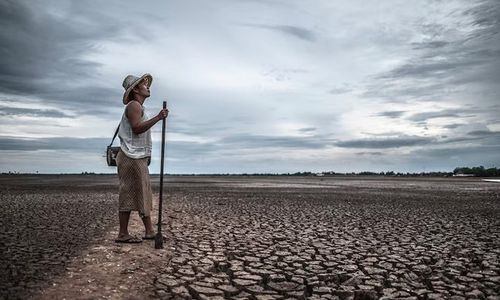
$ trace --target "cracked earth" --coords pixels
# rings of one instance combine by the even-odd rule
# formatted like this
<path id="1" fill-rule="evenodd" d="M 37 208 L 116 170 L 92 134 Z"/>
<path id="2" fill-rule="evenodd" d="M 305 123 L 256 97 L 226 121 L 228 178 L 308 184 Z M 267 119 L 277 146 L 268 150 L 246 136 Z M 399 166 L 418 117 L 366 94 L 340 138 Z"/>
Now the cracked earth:
<path id="1" fill-rule="evenodd" d="M 72 295 L 77 298 L 89 298 L 231 299 L 500 299 L 500 184 L 483 182 L 479 179 L 351 178 L 315 178 L 179 177 L 167 180 L 164 219 L 166 223 L 164 229 L 167 238 L 164 250 L 155 250 L 150 242 L 137 245 L 117 245 L 112 242 L 116 230 L 113 218 L 103 217 L 103 232 L 98 230 L 84 251 L 64 254 L 75 258 L 62 261 L 55 255 L 45 259 L 67 269 L 51 276 L 43 283 L 33 275 L 44 265 L 34 260 L 16 265 L 17 274 L 4 274 L 7 299 L 20 295 L 19 290 L 33 289 L 34 298 L 52 299 Z M 93 179 L 93 193 L 108 195 L 98 202 L 116 206 L 116 199 L 110 196 L 114 183 L 95 185 L 100 179 Z M 21 260 L 26 249 L 20 246 L 16 248 L 16 240 L 7 237 L 10 246 L 7 253 Z M 9 203 L 17 192 L 15 188 L 2 193 L 2 204 Z M 14 264 L 12 259 L 5 258 L 5 248 L 1 248 L 3 263 Z M 138 233 L 142 229 L 136 218 L 131 227 Z M 97 277 L 96 283 L 86 281 L 86 276 Z M 31 202 L 39 193 L 31 190 Z M 23 285 L 15 282 L 23 274 Z M 107 266 L 109 272 L 95 272 Z M 68 290 L 88 292 L 70 294 Z"/>

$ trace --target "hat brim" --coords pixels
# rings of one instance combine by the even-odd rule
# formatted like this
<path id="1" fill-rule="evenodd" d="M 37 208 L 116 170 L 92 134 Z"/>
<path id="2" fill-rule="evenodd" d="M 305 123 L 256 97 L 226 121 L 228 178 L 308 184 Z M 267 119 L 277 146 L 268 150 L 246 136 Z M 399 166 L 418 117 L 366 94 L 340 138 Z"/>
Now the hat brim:
<path id="1" fill-rule="evenodd" d="M 133 88 L 139 84 L 140 82 L 146 78 L 148 79 L 148 87 L 150 87 L 152 83 L 153 78 L 151 77 L 153 76 L 148 73 L 146 73 L 138 79 L 132 84 L 130 86 L 125 92 L 123 96 L 123 103 L 124 105 L 128 104 L 129 100 L 129 95 Z"/>

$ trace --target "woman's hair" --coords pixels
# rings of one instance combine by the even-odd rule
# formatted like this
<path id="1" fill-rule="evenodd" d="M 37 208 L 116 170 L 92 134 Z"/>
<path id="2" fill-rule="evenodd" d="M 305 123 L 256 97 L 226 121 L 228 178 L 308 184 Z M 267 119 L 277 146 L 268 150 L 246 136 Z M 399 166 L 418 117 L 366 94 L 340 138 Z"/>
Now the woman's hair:
<path id="1" fill-rule="evenodd" d="M 129 102 L 135 98 L 135 93 L 133 89 L 132 89 L 129 94 L 128 97 L 128 102 Z"/>

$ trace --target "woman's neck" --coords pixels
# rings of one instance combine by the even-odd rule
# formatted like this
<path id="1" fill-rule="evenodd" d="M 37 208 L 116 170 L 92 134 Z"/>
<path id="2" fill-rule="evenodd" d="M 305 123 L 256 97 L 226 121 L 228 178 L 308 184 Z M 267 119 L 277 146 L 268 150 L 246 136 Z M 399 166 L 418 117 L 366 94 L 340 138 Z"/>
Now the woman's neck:
<path id="1" fill-rule="evenodd" d="M 141 105 L 142 106 L 145 101 L 145 98 L 141 97 L 135 97 L 130 100 L 131 101 L 136 101 L 140 103 Z"/>

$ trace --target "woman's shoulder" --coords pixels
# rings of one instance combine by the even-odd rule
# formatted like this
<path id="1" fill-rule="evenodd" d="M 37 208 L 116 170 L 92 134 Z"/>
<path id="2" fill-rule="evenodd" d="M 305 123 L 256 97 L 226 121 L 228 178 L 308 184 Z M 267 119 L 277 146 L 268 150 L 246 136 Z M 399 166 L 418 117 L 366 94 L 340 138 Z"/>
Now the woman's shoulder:
<path id="1" fill-rule="evenodd" d="M 125 114 L 128 119 L 128 114 L 130 110 L 137 112 L 141 111 L 141 117 L 144 113 L 144 109 L 140 102 L 133 100 L 126 105 L 125 110 Z"/>
<path id="2" fill-rule="evenodd" d="M 127 108 L 130 107 L 142 108 L 140 109 L 144 108 L 143 107 L 141 103 L 135 100 L 131 100 L 133 101 L 129 101 L 126 106 Z"/>

